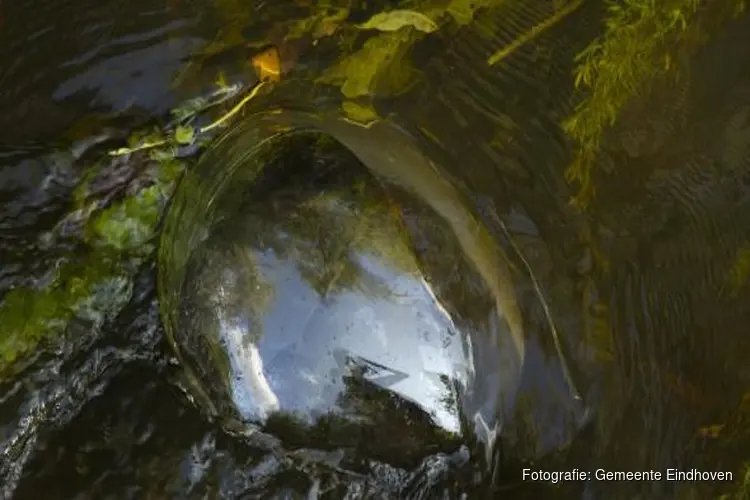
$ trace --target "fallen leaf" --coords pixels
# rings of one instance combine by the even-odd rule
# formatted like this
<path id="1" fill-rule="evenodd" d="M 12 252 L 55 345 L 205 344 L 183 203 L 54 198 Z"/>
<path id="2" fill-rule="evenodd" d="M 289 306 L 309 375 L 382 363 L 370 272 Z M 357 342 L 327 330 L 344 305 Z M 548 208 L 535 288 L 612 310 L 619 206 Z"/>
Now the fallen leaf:
<path id="1" fill-rule="evenodd" d="M 361 25 L 359 25 L 359 29 L 374 29 L 385 32 L 396 31 L 405 27 L 410 26 L 419 31 L 430 33 L 435 31 L 439 28 L 434 21 L 425 15 L 415 11 L 407 10 L 395 10 L 377 14 Z"/>
<path id="2" fill-rule="evenodd" d="M 252 57 L 252 64 L 260 81 L 265 81 L 276 82 L 280 81 L 281 73 L 281 64 L 278 49 L 275 47 L 271 47 L 266 50 L 259 53 Z"/>
<path id="3" fill-rule="evenodd" d="M 383 33 L 368 40 L 359 51 L 349 55 L 327 70 L 317 79 L 319 83 L 341 84 L 341 94 L 350 99 L 368 95 L 397 95 L 407 90 L 419 77 L 418 71 L 412 67 L 408 59 L 408 53 L 413 43 L 421 34 L 413 30 L 388 33 Z"/>
<path id="4" fill-rule="evenodd" d="M 179 125 L 176 129 L 174 134 L 176 142 L 180 144 L 186 145 L 192 143 L 194 139 L 194 128 L 187 126 Z"/>
<path id="5" fill-rule="evenodd" d="M 342 110 L 347 118 L 362 125 L 369 125 L 376 121 L 380 118 L 376 111 L 369 105 L 364 105 L 354 101 L 346 101 L 342 103 Z"/>

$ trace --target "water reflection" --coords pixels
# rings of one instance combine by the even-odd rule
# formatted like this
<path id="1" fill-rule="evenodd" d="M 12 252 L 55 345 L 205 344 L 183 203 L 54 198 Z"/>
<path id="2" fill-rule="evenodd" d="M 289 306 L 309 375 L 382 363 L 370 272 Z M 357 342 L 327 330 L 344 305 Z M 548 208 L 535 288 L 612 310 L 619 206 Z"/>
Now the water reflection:
<path id="1" fill-rule="evenodd" d="M 587 218 L 576 217 L 565 204 L 571 194 L 561 175 L 572 151 L 558 125 L 582 97 L 572 90 L 573 57 L 598 35 L 602 20 L 600 3 L 588 1 L 574 18 L 519 48 L 501 67 L 486 68 L 486 57 L 522 31 L 543 22 L 546 10 L 560 2 L 504 2 L 502 14 L 481 13 L 482 28 L 443 29 L 415 48 L 411 62 L 426 76 L 414 93 L 375 98 L 377 112 L 395 111 L 402 125 L 425 132 L 419 150 L 443 143 L 442 164 L 483 211 L 483 226 L 518 215 L 519 226 L 509 228 L 545 293 L 534 289 L 522 264 L 512 274 L 526 336 L 524 372 L 519 385 L 521 418 L 504 422 L 505 452 L 536 458 L 569 442 L 568 422 L 558 402 L 570 402 L 544 309 L 547 304 L 564 341 L 578 358 L 597 357 L 593 380 L 605 380 L 597 405 L 597 432 L 577 442 L 583 466 L 627 470 L 698 466 L 736 470 L 747 453 L 747 410 L 739 407 L 731 422 L 726 416 L 747 389 L 747 227 L 747 63 L 747 17 L 687 64 L 678 85 L 657 85 L 650 100 L 639 96 L 602 146 L 598 198 Z M 212 306 L 186 319 L 180 345 L 202 383 L 221 414 L 259 421 L 257 397 L 249 391 L 244 411 L 232 389 L 232 361 L 219 341 L 228 333 L 236 355 L 249 331 L 263 330 L 248 372 L 266 380 L 267 407 L 287 407 L 304 416 L 325 405 L 323 386 L 353 397 L 331 404 L 375 425 L 387 439 L 375 439 L 339 420 L 317 427 L 317 442 L 297 432 L 301 422 L 266 419 L 271 433 L 306 446 L 360 444 L 360 456 L 372 456 L 377 444 L 386 460 L 442 438 L 427 433 L 440 418 L 425 411 L 435 400 L 377 383 L 354 343 L 352 371 L 341 369 L 334 356 L 300 334 L 288 344 L 265 346 L 272 327 L 303 328 L 299 319 L 274 312 L 280 321 L 268 327 L 263 320 L 283 293 L 306 293 L 319 312 L 307 325 L 327 343 L 330 329 L 344 329 L 340 307 L 359 307 L 356 298 L 366 297 L 384 313 L 407 311 L 391 294 L 393 288 L 424 298 L 431 288 L 459 332 L 487 332 L 500 327 L 486 282 L 458 257 L 466 253 L 440 218 L 422 217 L 424 211 L 401 208 L 401 219 L 410 232 L 429 281 L 393 282 L 394 261 L 356 251 L 349 261 L 325 245 L 347 226 L 305 224 L 279 235 L 254 235 L 252 227 L 231 226 L 246 239 L 240 250 L 216 255 L 233 269 L 256 269 L 254 281 L 270 290 L 266 306 L 256 293 L 251 304 L 220 304 L 228 310 L 221 318 Z M 275 455 L 248 469 L 236 449 L 216 443 L 190 410 L 165 403 L 165 386 L 154 393 L 140 376 L 99 396 L 135 346 L 150 359 L 157 336 L 155 315 L 143 319 L 143 304 L 111 326 L 80 324 L 58 344 L 43 349 L 44 356 L 29 373 L 12 382 L 14 394 L 2 401 L 3 429 L 9 433 L 0 465 L 9 493 L 24 472 L 27 496 L 37 498 L 63 483 L 71 495 L 101 496 L 128 489 L 132 497 L 195 494 L 231 496 L 251 488 L 260 498 L 325 491 L 316 477 L 307 485 Z M 4 3 L 0 79 L 3 140 L 41 137 L 92 104 L 120 107 L 131 99 L 158 112 L 164 77 L 157 75 L 181 58 L 180 40 L 191 38 L 149 5 L 131 2 L 126 16 L 119 2 L 33 2 Z M 38 179 L 47 177 L 48 165 L 14 156 L 2 176 L 11 182 L 1 194 L 10 200 L 3 220 L 2 287 L 54 269 L 57 253 L 29 244 L 36 231 L 62 217 L 68 200 L 50 182 L 37 189 Z M 460 406 L 494 415 L 496 398 L 489 398 L 503 374 L 492 341 L 474 334 L 469 366 L 476 367 L 473 398 L 465 394 Z M 288 376 L 296 385 L 314 388 L 315 401 L 289 398 L 273 381 L 285 363 L 311 370 L 335 367 L 339 383 L 312 381 L 296 373 Z M 683 487 L 671 484 L 589 483 L 588 497 L 666 497 Z M 416 158 L 376 127 L 349 141 L 349 146 L 367 154 L 373 165 L 389 166 L 382 144 L 398 147 L 396 167 Z M 392 479 L 388 497 L 425 496 L 424 477 L 377 466 L 369 470 L 380 491 Z M 213 166 L 220 177 L 228 173 L 222 161 L 253 147 L 254 142 L 217 143 Z M 169 51 L 162 39 L 171 30 L 178 50 L 165 57 L 143 48 L 151 43 Z M 683 485 L 705 499 L 715 484 Z M 544 493 L 580 497 L 579 484 Z M 71 427 L 65 425 L 93 397 L 95 403 Z M 148 65 L 120 54 L 131 50 L 157 64 Z M 177 230 L 189 231 L 195 221 L 185 216 Z M 240 278 L 219 274 L 229 290 Z M 149 75 L 132 75 L 121 66 L 129 64 Z M 185 280 L 187 292 L 198 283 L 195 273 Z M 130 412 L 116 411 L 122 401 L 133 401 Z M 205 296 L 217 297 L 218 283 L 214 281 Z M 195 262 L 195 271 L 222 268 Z M 133 422 L 142 422 L 152 433 L 134 430 Z M 373 317 L 350 315 L 362 326 Z M 126 330 L 131 332 L 114 343 L 112 334 Z M 62 428 L 51 444 L 43 436 Z M 60 66 L 60 60 L 79 62 L 85 66 Z M 511 239 L 495 228 L 494 240 Z M 208 205 L 195 197 L 198 213 Z M 435 318 L 447 316 L 433 303 Z M 56 88 L 64 104 L 50 98 Z M 253 351 L 233 361 L 252 360 Z M 305 349 L 322 355 L 308 360 Z M 185 4 L 173 14 L 188 15 Z M 108 423 L 120 419 L 115 433 Z"/>
<path id="2" fill-rule="evenodd" d="M 54 99 L 60 101 L 83 94 L 90 94 L 89 106 L 108 109 L 114 112 L 121 112 L 134 105 L 157 115 L 167 112 L 174 104 L 171 99 L 173 78 L 183 66 L 185 59 L 203 45 L 204 41 L 198 38 L 181 38 L 155 43 L 150 46 L 100 60 L 94 65 L 91 60 L 97 52 L 106 52 L 106 47 L 101 47 L 77 61 L 69 61 L 64 66 L 83 67 L 82 71 L 60 83 L 52 94 Z M 170 30 L 180 27 L 186 23 L 173 23 Z M 124 94 L 122 88 L 126 88 L 130 91 Z M 152 69 L 157 67 L 161 70 L 157 72 Z"/>
<path id="3" fill-rule="evenodd" d="M 0 7 L 2 17 L 5 21 L 0 30 L 0 106 L 4 111 L 0 119 L 4 143 L 34 142 L 39 143 L 58 142 L 71 126 L 75 127 L 86 116 L 96 115 L 101 123 L 111 119 L 111 114 L 127 111 L 130 119 L 146 119 L 166 113 L 181 99 L 174 91 L 173 79 L 187 58 L 205 44 L 206 28 L 195 26 L 201 11 L 186 4 L 178 13 L 151 2 L 51 2 L 42 0 L 27 2 L 4 2 Z M 75 139 L 100 132 L 101 124 L 89 124 L 86 129 L 77 131 Z"/>
<path id="4" fill-rule="evenodd" d="M 311 419 L 330 412 L 345 413 L 346 378 L 360 377 L 417 404 L 430 414 L 436 423 L 450 432 L 459 432 L 457 408 L 444 404 L 456 399 L 446 379 L 466 384 L 469 367 L 461 337 L 447 314 L 436 301 L 429 285 L 421 277 L 414 258 L 407 262 L 408 249 L 392 248 L 404 243 L 381 231 L 368 231 L 352 236 L 359 241 L 335 242 L 343 247 L 337 252 L 331 248 L 330 239 L 337 240 L 337 226 L 357 224 L 358 215 L 334 198 L 315 208 L 301 224 L 326 228 L 317 238 L 304 240 L 285 231 L 284 222 L 296 217 L 276 217 L 266 222 L 276 228 L 249 224 L 244 234 L 264 236 L 235 251 L 250 253 L 227 269 L 217 292 L 217 305 L 220 311 L 238 295 L 245 296 L 250 314 L 229 312 L 219 314 L 221 340 L 230 357 L 233 396 L 244 418 L 253 421 L 265 420 L 270 412 L 281 409 Z M 237 289 L 238 274 L 252 274 L 253 289 Z M 287 246 L 280 256 L 263 246 Z M 378 249 L 372 241 L 390 236 Z M 399 269 L 393 263 L 393 256 L 401 257 Z"/>
<path id="5" fill-rule="evenodd" d="M 234 432 L 259 427 L 289 448 L 357 449 L 358 457 L 410 468 L 435 451 L 456 449 L 458 443 L 478 443 L 477 461 L 493 469 L 500 437 L 516 451 L 533 456 L 568 441 L 583 421 L 581 402 L 574 399 L 565 373 L 565 361 L 547 347 L 544 328 L 530 323 L 529 374 L 515 349 L 513 327 L 522 328 L 520 308 L 511 322 L 505 315 L 517 290 L 535 290 L 532 284 L 520 274 L 518 287 L 510 271 L 519 265 L 501 260 L 495 244 L 455 191 L 402 136 L 385 128 L 366 131 L 388 137 L 391 147 L 382 153 L 375 152 L 376 143 L 343 128 L 331 128 L 353 148 L 353 154 L 336 141 L 316 133 L 283 134 L 269 141 L 253 139 L 254 121 L 279 118 L 270 114 L 240 126 L 184 180 L 169 215 L 162 247 L 162 306 L 170 336 L 188 372 L 186 379 L 196 400 Z M 407 179 L 400 179 L 393 159 L 411 162 Z M 251 142 L 264 145 L 250 154 L 232 145 Z M 226 162 L 223 177 L 217 176 L 216 161 Z M 356 158 L 369 160 L 367 170 Z M 525 393 L 518 405 L 519 388 Z"/>
<path id="6" fill-rule="evenodd" d="M 423 276 L 399 209 L 370 175 L 360 169 L 358 176 L 345 175 L 343 186 L 339 174 L 325 174 L 324 192 L 312 186 L 291 185 L 278 192 L 244 203 L 233 219 L 223 222 L 209 237 L 192 267 L 183 306 L 187 321 L 181 322 L 177 336 L 181 343 L 191 335 L 207 335 L 221 367 L 231 400 L 242 421 L 259 424 L 279 413 L 312 427 L 322 420 L 336 421 L 338 426 L 381 426 L 388 421 L 401 422 L 410 412 L 425 424 L 456 435 L 461 429 L 458 388 L 467 388 L 473 370 L 469 340 L 456 326 Z M 194 317 L 213 310 L 209 331 L 195 331 Z M 211 360 L 195 358 L 191 360 L 202 366 Z M 413 408 L 404 414 L 403 405 Z M 393 408 L 386 410 L 378 400 Z M 180 346 L 188 352 L 192 346 Z"/>

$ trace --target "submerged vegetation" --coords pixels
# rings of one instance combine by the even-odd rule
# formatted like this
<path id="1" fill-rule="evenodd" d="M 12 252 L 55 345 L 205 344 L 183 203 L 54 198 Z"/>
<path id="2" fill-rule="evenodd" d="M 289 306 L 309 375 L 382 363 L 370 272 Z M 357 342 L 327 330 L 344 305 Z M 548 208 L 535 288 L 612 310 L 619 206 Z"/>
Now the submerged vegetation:
<path id="1" fill-rule="evenodd" d="M 746 0 L 624 0 L 620 1 L 608 0 L 604 33 L 578 55 L 575 76 L 576 86 L 585 91 L 585 96 L 573 115 L 563 124 L 564 130 L 579 144 L 574 160 L 567 172 L 568 179 L 579 184 L 579 193 L 574 202 L 584 208 L 595 192 L 592 172 L 603 137 L 608 127 L 614 125 L 625 106 L 635 98 L 648 92 L 651 85 L 661 77 L 680 71 L 682 53 L 705 41 L 713 25 L 731 16 L 744 12 Z"/>

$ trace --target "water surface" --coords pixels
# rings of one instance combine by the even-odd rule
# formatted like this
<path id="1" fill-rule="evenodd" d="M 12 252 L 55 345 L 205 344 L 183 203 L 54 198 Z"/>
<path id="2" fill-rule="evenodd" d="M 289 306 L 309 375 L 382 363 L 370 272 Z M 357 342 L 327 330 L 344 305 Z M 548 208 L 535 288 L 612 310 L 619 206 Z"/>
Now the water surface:
<path id="1" fill-rule="evenodd" d="M 485 489 L 519 497 L 541 494 L 555 498 L 712 497 L 732 486 L 718 483 L 603 483 L 538 485 L 520 482 L 522 461 L 536 458 L 535 467 L 665 471 L 668 467 L 734 471 L 737 480 L 747 457 L 746 395 L 748 386 L 748 300 L 743 260 L 748 242 L 748 114 L 750 95 L 746 15 L 725 28 L 686 60 L 680 79 L 659 81 L 649 95 L 633 103 L 603 142 L 596 199 L 584 215 L 567 203 L 575 191 L 563 176 L 573 146 L 558 124 L 580 102 L 571 77 L 572 57 L 597 35 L 601 10 L 590 5 L 511 56 L 497 71 L 486 68 L 486 57 L 545 16 L 519 8 L 508 13 L 513 22 L 490 38 L 469 30 L 416 42 L 412 58 L 422 75 L 415 92 L 383 96 L 376 104 L 381 115 L 390 112 L 426 154 L 438 159 L 443 175 L 469 202 L 482 224 L 511 256 L 520 280 L 516 290 L 529 343 L 519 406 L 527 405 L 529 421 L 516 420 L 508 428 L 493 472 L 487 475 L 473 447 L 466 467 L 461 455 L 437 454 L 422 465 L 373 463 L 364 479 L 300 468 L 297 462 L 249 447 L 208 420 L 174 385 L 180 373 L 164 340 L 155 288 L 156 259 L 147 245 L 100 246 L 80 221 L 81 206 L 110 207 L 158 179 L 161 171 L 143 154 L 115 160 L 105 155 L 140 125 L 163 126 L 169 108 L 210 88 L 221 68 L 231 81 L 254 78 L 246 58 L 258 42 L 251 16 L 230 23 L 222 5 L 52 2 L 33 1 L 0 4 L 0 288 L 5 303 L 21 310 L 27 299 L 10 291 L 64 283 L 35 307 L 53 320 L 62 311 L 49 304 L 78 290 L 76 283 L 93 283 L 58 337 L 46 337 L 2 378 L 0 405 L 0 473 L 3 495 L 13 498 L 175 497 L 294 498 L 319 493 L 335 499 L 366 492 L 390 498 L 472 491 L 478 469 Z M 562 349 L 585 406 L 594 409 L 591 425 L 576 430 L 572 444 L 544 421 L 560 413 L 560 395 L 570 394 L 560 362 Z M 196 73 L 182 73 L 196 51 L 210 46 L 223 27 L 231 49 Z M 324 41 L 300 55 L 299 70 L 314 73 L 331 58 Z M 295 9 L 257 4 L 257 11 L 270 20 L 292 15 Z M 450 265 L 433 246 L 422 258 L 436 267 Z M 432 470 L 451 470 L 447 480 L 433 485 L 425 479 Z M 285 81 L 287 96 L 305 76 Z M 563 342 L 555 345 L 552 326 Z"/>

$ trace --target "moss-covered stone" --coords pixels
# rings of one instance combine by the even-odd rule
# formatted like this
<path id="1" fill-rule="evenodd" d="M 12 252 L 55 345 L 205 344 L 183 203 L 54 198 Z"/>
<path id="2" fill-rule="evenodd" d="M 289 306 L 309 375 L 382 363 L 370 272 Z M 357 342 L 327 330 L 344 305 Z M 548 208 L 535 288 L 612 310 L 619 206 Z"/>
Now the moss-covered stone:
<path id="1" fill-rule="evenodd" d="M 0 321 L 5 333 L 0 338 L 0 381 L 23 369 L 33 356 L 40 344 L 59 339 L 75 316 L 101 321 L 113 304 L 120 303 L 129 298 L 131 292 L 126 270 L 120 266 L 112 255 L 101 252 L 95 252 L 85 257 L 83 262 L 69 262 L 60 268 L 51 284 L 41 289 L 23 288 L 11 290 L 0 305 Z"/>
<path id="2" fill-rule="evenodd" d="M 158 222 L 161 210 L 165 203 L 166 199 L 163 187 L 156 184 L 141 191 L 136 195 L 126 199 L 122 202 L 103 211 L 92 221 L 91 234 L 93 244 L 109 246 L 120 251 L 124 250 L 141 252 L 150 250 L 148 243 L 154 235 L 154 231 Z"/>
<path id="3" fill-rule="evenodd" d="M 100 328 L 104 321 L 116 314 L 132 295 L 132 276 L 153 250 L 152 240 L 155 235 L 158 223 L 172 189 L 183 168 L 183 164 L 171 156 L 155 162 L 142 155 L 131 160 L 151 162 L 153 183 L 140 189 L 130 196 L 103 209 L 99 209 L 96 201 L 89 200 L 89 184 L 95 171 L 104 167 L 99 162 L 85 170 L 73 195 L 74 212 L 84 218 L 83 249 L 78 249 L 75 254 L 65 256 L 51 278 L 44 285 L 9 290 L 0 304 L 0 321 L 4 331 L 0 338 L 0 381 L 24 369 L 43 345 L 62 341 L 72 322 L 77 319 L 90 322 L 96 328 Z"/>

